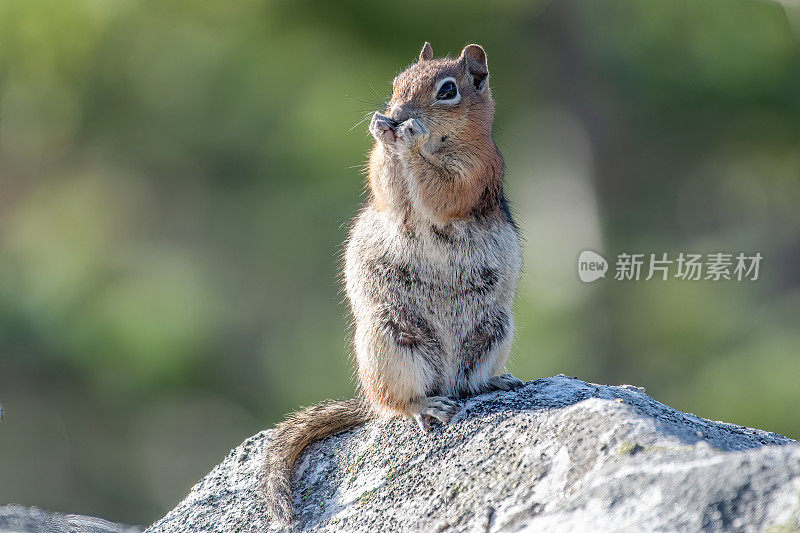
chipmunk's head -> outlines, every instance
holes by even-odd
[[[434,58],[431,44],[426,42],[421,50],[418,61],[396,76],[393,82],[393,94],[384,113],[375,113],[370,128],[376,140],[390,150],[404,144],[424,145],[426,153],[435,153],[448,147],[490,141],[492,124],[494,116],[494,104],[489,87],[489,74],[486,55],[482,47],[476,44],[471,44],[465,47],[458,58]]]
[[[478,45],[472,44],[465,47],[458,58],[434,58],[431,46],[426,41],[417,61],[397,76],[393,83],[393,94],[385,110],[374,114],[369,130],[377,140],[371,154],[368,170],[370,187],[377,209],[398,208],[405,214],[408,208],[438,225],[476,214],[497,213],[502,216],[502,192],[503,160],[492,137],[494,104],[489,87],[489,74],[485,51]]]

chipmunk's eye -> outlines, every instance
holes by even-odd
[[[446,80],[440,87],[437,93],[436,98],[438,100],[452,100],[458,96],[458,89],[454,81],[450,80]]]

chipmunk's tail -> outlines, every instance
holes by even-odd
[[[355,399],[326,401],[300,410],[287,416],[286,421],[277,424],[272,434],[272,438],[265,450],[266,460],[263,482],[263,492],[268,510],[274,519],[285,525],[292,520],[292,502],[290,486],[290,476],[294,463],[305,447],[316,441],[363,423],[374,418],[368,406],[359,397]]]

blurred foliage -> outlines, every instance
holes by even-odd
[[[470,41],[487,48],[497,109],[496,137],[508,163],[508,190],[526,239],[526,270],[520,288],[513,372],[526,379],[562,372],[595,381],[644,385],[656,399],[696,414],[800,437],[800,328],[800,41],[797,16],[777,3],[753,0],[601,0],[589,2],[321,2],[148,0],[2,0],[0,9],[0,399],[8,414],[0,426],[0,503],[13,502],[145,524],[163,514],[232,447],[300,405],[354,394],[348,362],[347,315],[338,281],[340,245],[364,195],[360,170],[371,142],[361,119],[387,99],[393,75],[416,57],[423,41],[431,40],[435,52],[456,54]],[[579,282],[575,273],[576,256],[586,248],[606,252],[761,252],[765,259],[758,282]]]

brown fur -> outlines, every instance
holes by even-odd
[[[366,395],[370,402],[380,411],[406,415],[410,415],[409,405],[412,403],[412,398],[397,395],[393,387],[386,383],[377,376],[372,376],[364,375],[362,378],[374,384],[370,388],[365,390]]]

